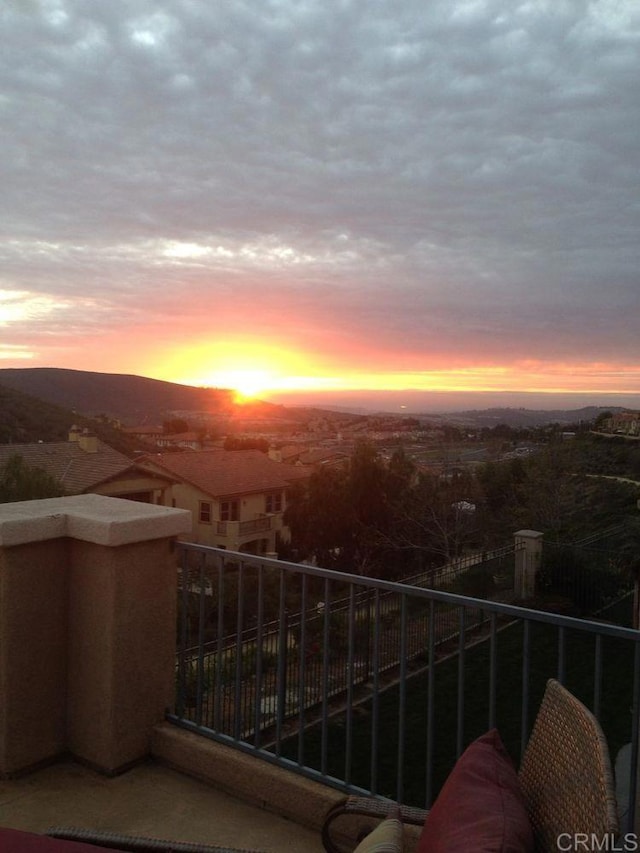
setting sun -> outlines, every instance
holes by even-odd
[[[172,353],[170,357],[164,357],[163,372],[167,379],[193,385],[233,389],[241,400],[264,396],[268,392],[295,390],[308,387],[312,379],[313,370],[308,359],[294,351],[266,343],[247,340],[243,338],[229,338],[221,342],[196,344]]]
[[[218,387],[230,388],[236,391],[239,402],[258,396],[263,392],[277,388],[278,383],[276,374],[268,370],[246,368],[248,369],[233,369],[216,371],[214,384]]]

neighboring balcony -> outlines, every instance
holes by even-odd
[[[224,546],[228,551],[240,551],[259,554],[274,554],[276,546],[276,531],[282,529],[282,515],[265,515],[254,519],[227,521],[213,521],[214,531],[219,544]]]
[[[217,526],[217,534],[227,536],[231,539],[240,541],[243,537],[254,537],[258,534],[268,532],[275,528],[274,520],[270,515],[255,519],[244,521],[219,521],[215,522]]]

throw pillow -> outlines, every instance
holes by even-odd
[[[534,850],[533,835],[515,768],[504,746],[497,730],[493,729],[472,743],[459,759],[443,787],[427,818],[420,837],[417,853],[517,853]]]
[[[403,835],[402,824],[400,820],[396,818],[387,818],[380,823],[376,828],[359,843],[354,853],[401,853],[403,849]]]

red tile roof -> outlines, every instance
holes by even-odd
[[[0,466],[4,465],[13,456],[17,455],[23,458],[26,465],[43,469],[61,483],[68,494],[77,494],[88,491],[107,479],[122,474],[133,466],[132,461],[103,442],[98,440],[96,453],[85,452],[78,443],[73,441],[48,443],[0,445]]]
[[[140,463],[167,472],[191,484],[213,497],[223,497],[236,495],[260,493],[288,488],[294,481],[308,478],[309,471],[283,463],[275,462],[258,450],[248,450],[228,451],[217,449],[148,455]]]

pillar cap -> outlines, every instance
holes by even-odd
[[[544,533],[535,530],[527,529],[523,529],[515,532],[514,536],[518,537],[534,539],[544,538]]]
[[[63,537],[68,537],[105,546],[116,546],[176,536],[191,531],[192,520],[191,511],[92,494],[0,504],[0,546],[8,547]]]

